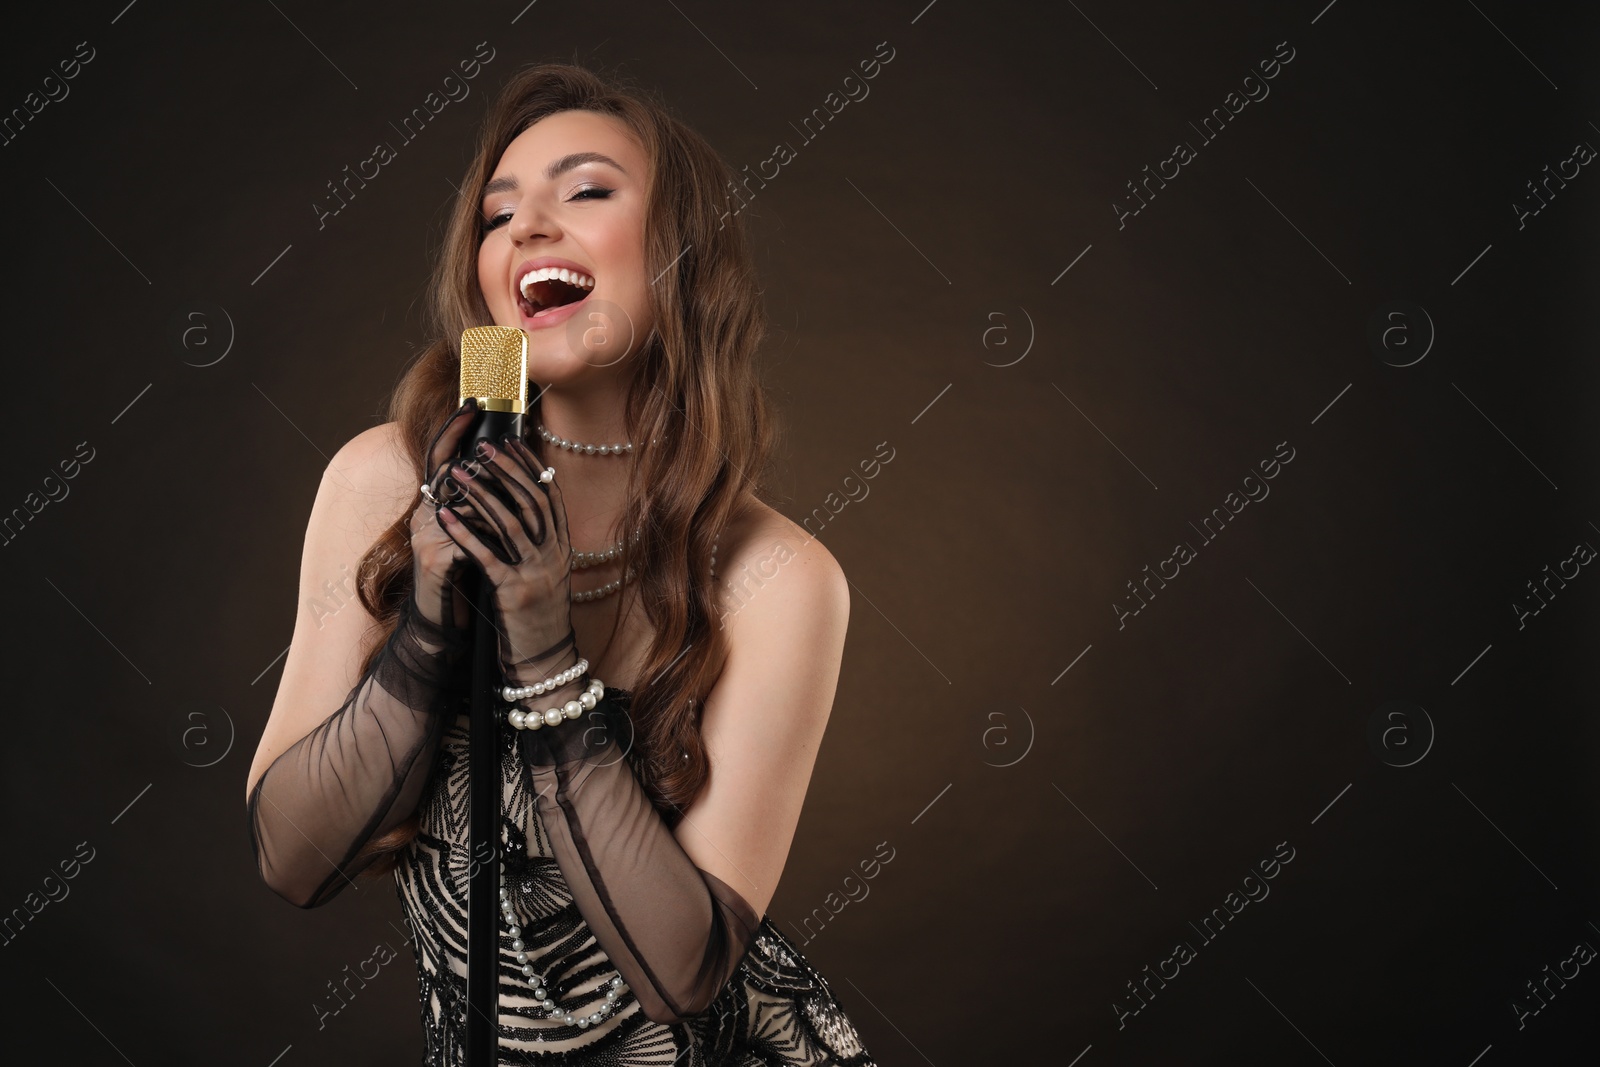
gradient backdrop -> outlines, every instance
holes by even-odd
[[[414,963],[389,881],[298,913],[264,888],[252,868],[242,789],[291,634],[301,537],[322,468],[344,440],[380,420],[386,392],[421,346],[422,283],[485,101],[521,63],[590,62],[655,87],[751,181],[748,201],[773,329],[764,357],[788,430],[780,463],[785,512],[822,537],[852,581],[851,629],[837,701],[773,916],[828,978],[881,1064],[1548,1064],[1591,1059],[1599,994],[1594,681],[1600,521],[1593,414],[1599,122],[1593,8],[1486,0],[1416,4],[808,3],[166,4],[113,0],[13,11],[1,49],[11,383],[5,391],[4,580],[14,599],[7,631],[3,997],[9,1062],[296,1065],[415,1063],[422,1054]],[[401,955],[320,1027],[328,988],[386,942]],[[395,156],[342,204],[328,190],[384,141]],[[452,85],[470,90],[401,136],[401,120]],[[476,55],[476,78],[445,81]]]

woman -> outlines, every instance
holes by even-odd
[[[492,104],[433,279],[436,340],[399,382],[386,423],[355,436],[328,465],[310,518],[302,564],[302,602],[279,691],[246,786],[259,874],[277,894],[303,908],[322,906],[360,874],[393,873],[417,954],[428,1064],[460,1063],[464,1036],[467,879],[476,861],[502,863],[498,1033],[502,1055],[522,1063],[871,1064],[825,981],[765,916],[786,859],[836,688],[848,615],[848,586],[831,554],[759,498],[773,431],[752,361],[762,333],[758,293],[740,217],[727,206],[733,173],[702,139],[651,98],[573,66],[545,65],[522,70]],[[502,677],[500,856],[467,855],[467,737],[473,580],[492,584]],[[460,331],[488,323],[522,328],[528,334],[530,403],[524,438],[493,441],[474,462],[455,463],[472,402],[456,410]],[[355,573],[360,598],[328,611],[323,589],[343,573]],[[741,579],[760,567],[755,591]]]

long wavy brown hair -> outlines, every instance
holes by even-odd
[[[700,708],[723,667],[726,650],[710,579],[715,541],[748,495],[770,504],[766,469],[777,431],[754,359],[766,328],[743,216],[728,210],[734,171],[701,136],[678,119],[652,92],[572,64],[540,64],[523,68],[508,81],[488,107],[475,152],[462,181],[430,280],[429,329],[434,339],[401,375],[387,409],[420,480],[431,436],[458,405],[460,335],[466,328],[493,323],[477,279],[482,190],[511,140],[551,113],[577,109],[611,116],[631,130],[651,164],[643,235],[654,327],[630,358],[640,361],[626,395],[624,418],[628,440],[663,438],[667,446],[635,450],[620,530],[641,530],[636,543],[625,537],[622,564],[635,570],[634,589],[654,633],[629,702],[635,731],[630,761],[666,825],[674,827],[709,776],[709,758],[699,730]],[[408,518],[420,501],[420,493],[405,516],[379,537],[360,562],[357,595],[382,627],[362,669],[370,666],[395,627],[413,584]],[[375,877],[390,872],[419,829],[415,811],[401,825],[367,845],[359,857],[376,856],[363,873]],[[539,416],[536,402],[526,420]]]

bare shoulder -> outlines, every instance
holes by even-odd
[[[397,422],[387,422],[369,428],[355,435],[336,452],[323,472],[312,519],[323,535],[333,537],[345,551],[366,549],[394,523],[404,518],[416,501],[420,478],[406,452]]]
[[[766,601],[765,610],[755,610],[754,616],[767,619],[775,612],[798,609],[807,613],[822,612],[832,620],[842,621],[848,615],[849,585],[841,566],[825,546],[802,527],[759,500],[748,498],[735,521],[724,531],[718,543],[716,581],[724,622],[734,615],[741,616],[759,601]]]
[[[420,483],[411,460],[406,454],[398,423],[386,422],[357,433],[338,450],[324,472],[324,477],[335,489],[341,489],[386,511],[393,511],[387,505],[400,499],[409,500]]]

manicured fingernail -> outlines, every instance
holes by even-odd
[[[439,513],[443,521],[449,524],[456,524],[459,520],[455,514],[448,506],[440,507]]]

